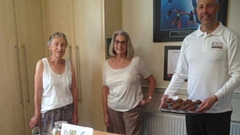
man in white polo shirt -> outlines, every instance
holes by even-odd
[[[161,106],[169,96],[173,96],[187,78],[188,82],[187,90],[189,99],[196,100],[200,99],[202,102],[195,114],[186,114],[186,119],[187,135],[228,135],[230,130],[231,114],[232,114],[231,101],[233,91],[240,85],[240,44],[239,37],[236,33],[222,25],[222,23],[217,21],[217,13],[219,10],[220,6],[217,0],[198,0],[196,11],[201,24],[198,29],[186,37],[183,42],[181,47],[181,51],[175,72],[170,83],[163,96],[161,102]]]

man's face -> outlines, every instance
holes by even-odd
[[[217,2],[217,0],[198,0],[197,6],[196,10],[197,9],[198,18],[200,21],[202,25],[212,25],[216,23],[217,21],[217,13],[219,10],[220,6]]]

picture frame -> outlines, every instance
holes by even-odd
[[[177,65],[178,57],[179,59],[180,50],[181,46],[165,46],[164,49],[164,80],[169,80],[167,81],[171,80],[172,77],[175,71]]]
[[[197,4],[197,0],[180,1],[178,0],[153,0],[153,42],[171,42],[182,41],[186,36],[192,32],[197,29],[200,23],[198,19],[197,18],[196,9],[195,11]],[[227,18],[227,14],[228,0],[218,0],[220,4],[220,9],[217,16],[218,21],[219,21],[223,22],[221,23],[226,26]]]
[[[106,40],[106,45],[105,49],[106,47],[105,54],[106,54],[105,59],[108,59],[110,57],[109,50],[109,49],[112,39],[111,37],[107,37]]]

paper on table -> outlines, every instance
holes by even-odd
[[[93,128],[79,126],[70,124],[66,124],[64,123],[62,124],[61,135],[93,135]]]

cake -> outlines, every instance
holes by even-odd
[[[182,105],[187,105],[188,104],[185,100],[184,102],[183,100]]]
[[[182,103],[183,101],[184,100],[180,98],[175,101],[178,103]]]
[[[168,104],[171,106],[175,105],[176,103],[176,101],[172,100],[172,102]]]
[[[202,103],[202,101],[201,100],[197,100],[194,102],[198,105]]]
[[[195,106],[197,104],[194,102],[188,103],[190,106]]]
[[[175,104],[172,106],[172,110],[178,111],[180,107],[178,104]]]
[[[191,103],[193,101],[190,99],[186,99],[185,103],[186,102],[187,103]]]
[[[183,104],[180,108],[180,110],[185,112],[186,110],[187,112],[188,107],[184,105]]]
[[[196,110],[196,106],[191,106],[188,108],[188,112],[195,112]]]
[[[179,107],[182,106],[182,103],[177,103],[175,104],[179,106]]]
[[[189,102],[188,104],[185,105],[188,109],[190,106]]]
[[[172,98],[168,98],[166,102],[169,103],[170,103],[174,100]]]
[[[169,107],[170,106],[166,103],[163,103],[162,108],[164,109],[168,109]]]

